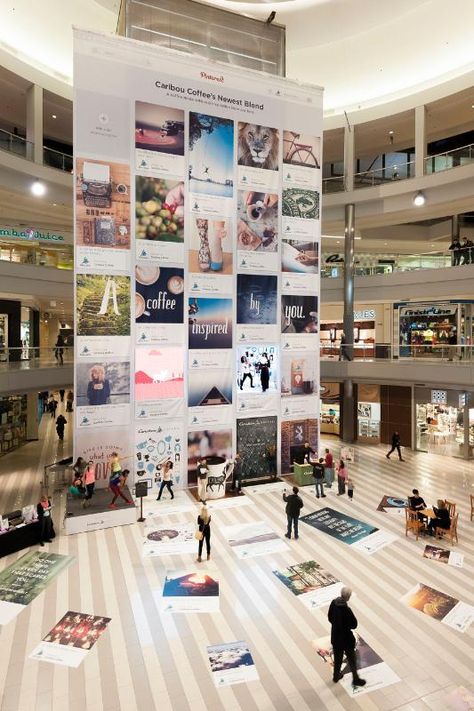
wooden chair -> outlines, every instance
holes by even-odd
[[[451,543],[458,543],[457,528],[458,518],[459,514],[456,514],[452,519],[450,528],[446,529],[437,527],[435,529],[435,535],[440,538],[447,537]]]
[[[405,508],[406,526],[405,535],[408,536],[408,532],[411,531],[415,534],[416,540],[418,540],[421,530],[423,526],[423,522],[419,520],[418,516],[418,512],[407,507]]]
[[[472,523],[474,516],[474,495],[471,494],[470,497],[471,510],[470,519]]]
[[[447,500],[445,500],[446,507],[447,507],[449,511],[449,515],[451,519],[455,516],[456,512],[456,504]]]

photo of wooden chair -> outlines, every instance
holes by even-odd
[[[455,516],[456,512],[456,504],[446,499],[445,500],[445,504],[449,511],[449,515],[451,519]]]
[[[410,508],[405,508],[406,525],[405,534],[407,537],[409,530],[413,532],[417,540],[418,540],[421,530],[423,527],[423,523],[418,517],[418,513],[414,510],[408,509]]]
[[[435,535],[439,538],[448,538],[452,544],[454,543],[458,544],[457,528],[458,518],[459,514],[456,514],[451,521],[451,525],[449,529],[445,529],[436,527],[435,531]]]

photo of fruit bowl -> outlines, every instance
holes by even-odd
[[[136,238],[157,241],[182,243],[184,239],[184,183],[150,177],[136,176],[136,200],[135,207],[136,219],[135,224]]]

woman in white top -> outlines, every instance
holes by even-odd
[[[167,461],[163,466],[161,477],[161,483],[159,493],[157,498],[158,502],[161,498],[164,488],[166,487],[171,495],[171,499],[174,499],[174,494],[172,488],[173,485],[172,476],[173,463],[171,461]]]

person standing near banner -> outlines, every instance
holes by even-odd
[[[287,524],[288,522],[286,537],[291,540],[291,532],[293,527],[295,540],[299,538],[298,531],[298,522],[301,509],[303,506],[303,502],[301,498],[298,494],[299,490],[295,485],[292,490],[293,494],[287,495],[285,489],[283,493],[283,499],[286,503]]]
[[[328,613],[328,619],[331,624],[331,642],[333,649],[334,660],[333,677],[333,681],[336,683],[344,677],[341,671],[342,661],[345,654],[350,669],[352,673],[353,678],[352,682],[353,686],[364,686],[366,681],[360,678],[357,671],[355,645],[356,647],[356,641],[352,630],[356,629],[358,624],[356,617],[348,605],[352,592],[350,588],[342,586],[340,597],[333,599],[330,605]]]
[[[211,530],[210,525],[211,519],[207,507],[203,505],[197,520],[199,535],[200,533],[198,548],[198,553],[197,562],[202,562],[202,552],[204,540],[206,543],[207,560],[210,560],[210,554],[211,550],[210,541]]]
[[[95,469],[94,464],[92,460],[90,460],[84,473],[83,481],[86,489],[86,494],[83,503],[84,508],[90,505],[90,501],[92,498],[94,491],[96,478],[95,475]]]
[[[337,468],[338,496],[346,494],[345,493],[346,482],[348,477],[348,472],[345,466],[345,462],[341,459]]]
[[[52,504],[50,499],[44,494],[37,505],[37,515],[40,526],[40,545],[43,546],[45,542],[50,543],[52,538],[54,535],[53,525],[51,515]]]
[[[172,475],[173,464],[171,461],[167,461],[163,466],[161,477],[161,483],[158,496],[156,497],[158,502],[161,498],[162,494],[165,487],[167,488],[171,496],[171,499],[174,499],[174,495],[172,487],[173,486]]]
[[[203,504],[206,500],[207,488],[207,479],[209,471],[205,457],[197,460],[197,472],[198,494],[198,498]]]
[[[325,469],[323,464],[324,460],[321,456],[318,462],[313,462],[313,476],[315,480],[315,493],[317,498],[326,497],[323,486]]]
[[[325,470],[325,481],[328,488],[332,488],[332,483],[334,480],[334,465],[333,456],[328,447],[325,450],[324,466]]]

